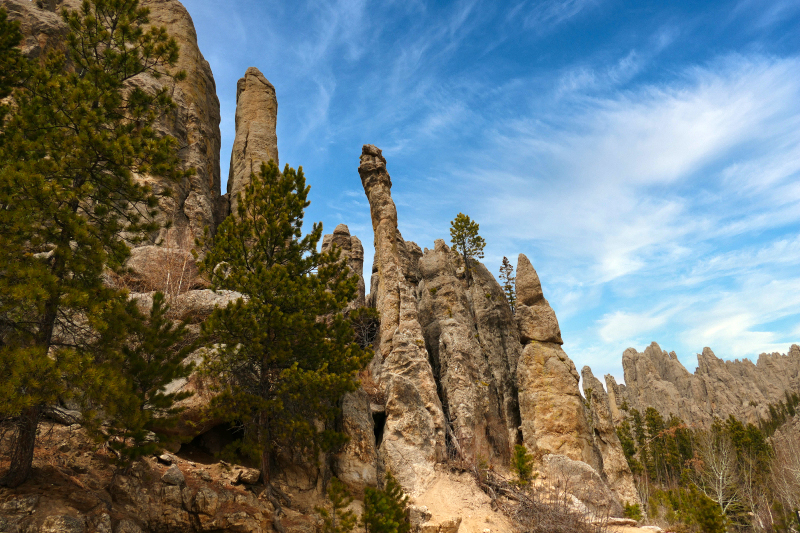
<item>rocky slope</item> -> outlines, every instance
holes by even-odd
[[[677,359],[675,352],[665,352],[654,342],[641,353],[630,347],[624,352],[622,360],[625,384],[617,384],[612,376],[605,376],[612,415],[617,421],[625,414],[622,407],[643,411],[648,407],[655,407],[663,416],[676,415],[689,424],[709,425],[715,417],[726,418],[730,415],[754,424],[769,417],[768,405],[785,399],[785,392],[800,392],[800,346],[792,345],[787,354],[761,354],[754,365],[749,359],[729,361],[719,359],[708,346],[698,356],[698,367],[693,375]]]

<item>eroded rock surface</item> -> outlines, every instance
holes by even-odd
[[[617,496],[620,502],[634,504],[640,503],[632,474],[617,434],[610,410],[608,397],[601,383],[592,373],[588,366],[584,366],[581,373],[584,393],[589,402],[592,419],[591,427],[593,442],[600,455],[602,462],[601,472],[611,489]]]
[[[346,260],[351,272],[358,277],[358,293],[356,299],[350,304],[349,309],[353,309],[365,306],[365,284],[363,276],[363,263],[364,253],[362,244],[358,237],[351,235],[348,227],[344,224],[339,224],[335,229],[333,234],[324,235],[321,247],[322,252],[328,251],[335,245],[341,252],[341,257]]]
[[[142,0],[141,5],[150,9],[150,25],[167,27],[170,36],[176,39],[180,47],[179,60],[173,71],[186,71],[185,79],[178,81],[164,75],[159,80],[148,74],[141,74],[128,82],[152,92],[167,87],[176,105],[173,111],[161,117],[155,125],[156,131],[175,138],[180,149],[178,155],[182,169],[194,168],[196,172],[179,183],[172,183],[147,175],[137,175],[136,179],[158,191],[169,188],[173,191],[172,196],[161,201],[157,218],[162,224],[170,223],[172,227],[162,229],[152,238],[185,252],[193,248],[195,239],[203,236],[206,226],[212,233],[227,213],[227,208],[220,209],[220,205],[227,203],[220,197],[220,172],[219,153],[221,142],[220,125],[220,109],[213,75],[198,46],[196,33],[190,14],[178,0]],[[63,48],[67,29],[58,12],[63,8],[77,10],[82,2],[78,0],[51,0],[39,3],[26,0],[0,0],[0,5],[8,10],[11,19],[20,21],[24,37],[21,49],[29,58],[38,58],[51,49]]]
[[[374,303],[382,318],[376,350],[381,354],[377,378],[383,389],[387,400],[385,408],[386,418],[380,450],[387,468],[391,470],[406,490],[414,494],[422,489],[433,476],[435,463],[445,458],[445,421],[417,312],[415,288],[405,277],[399,249],[406,247],[397,227],[397,211],[391,196],[391,182],[381,150],[371,145],[364,145],[358,171],[369,202],[375,240],[375,258],[378,281],[374,293]]]
[[[237,103],[235,119],[236,129],[230,164],[230,169],[227,187],[227,194],[230,204],[230,212],[236,215],[238,202],[237,197],[250,181],[251,174],[260,172],[261,164],[273,160],[278,164],[277,136],[276,131],[278,104],[274,87],[256,67],[249,67],[237,84]]]
[[[436,240],[434,250],[426,249],[418,262],[421,281],[418,287],[419,315],[448,421],[452,425],[461,453],[489,457],[493,455],[504,457],[518,440],[519,413],[513,376],[521,350],[513,316],[498,283],[483,265],[474,262],[471,285],[465,280],[462,257],[450,250],[443,240]]]
[[[518,260],[516,281],[517,293],[517,320],[524,349],[517,368],[517,381],[523,438],[526,443],[533,444],[542,451],[563,455],[573,460],[582,461],[599,468],[598,461],[593,449],[592,439],[583,400],[579,386],[579,376],[574,364],[561,347],[561,336],[556,317],[543,295],[539,278],[526,256],[521,253]]]
[[[647,407],[655,407],[664,417],[674,414],[690,424],[708,425],[717,417],[724,419],[731,415],[752,424],[769,417],[768,404],[785,399],[785,393],[800,390],[800,346],[792,345],[787,354],[761,354],[755,365],[749,360],[725,361],[717,357],[709,347],[698,355],[698,366],[694,374],[688,372],[678,359],[676,353],[663,351],[658,344],[653,343],[641,353],[630,347],[623,353],[624,385],[613,385],[615,399],[611,407],[624,413],[623,406],[643,412]]]

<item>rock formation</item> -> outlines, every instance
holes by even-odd
[[[418,287],[419,317],[439,388],[445,414],[455,433],[456,443],[463,453],[506,457],[512,444],[518,443],[519,412],[514,383],[514,373],[521,350],[513,317],[499,286],[484,266],[476,262],[473,266],[472,284],[467,282],[461,257],[450,250],[442,240],[436,240],[434,250],[425,250],[419,261],[419,270],[422,278]]]
[[[610,421],[609,409],[598,416],[597,435],[593,434],[575,366],[561,348],[562,340],[557,318],[545,298],[537,274],[525,255],[520,255],[517,272],[517,313],[514,317],[500,286],[483,264],[471,261],[472,281],[467,279],[462,258],[439,239],[432,250],[421,251],[415,243],[404,241],[397,228],[397,212],[390,194],[391,183],[381,151],[372,145],[364,145],[359,173],[370,204],[376,249],[368,304],[378,309],[381,320],[376,358],[370,367],[373,378],[379,381],[386,395],[385,425],[378,444],[378,462],[397,476],[406,489],[414,493],[422,490],[435,462],[441,461],[447,431],[447,450],[453,456],[467,458],[506,458],[515,444],[524,443],[529,449],[557,455],[556,461],[581,462],[603,495],[598,510],[620,512],[620,502],[638,502],[623,452]],[[353,411],[353,425],[364,427],[353,434],[367,434],[364,417]],[[368,455],[370,447],[358,444]]]
[[[517,320],[524,349],[517,368],[517,383],[524,441],[544,451],[567,456],[571,459],[585,462],[600,470],[594,451],[583,400],[579,386],[579,376],[574,364],[561,348],[561,335],[555,315],[543,295],[538,276],[525,255],[519,254],[516,283],[517,289]]]
[[[592,373],[588,366],[584,366],[581,373],[584,393],[589,403],[592,416],[591,428],[594,445],[600,455],[602,466],[601,470],[609,486],[616,495],[620,502],[632,504],[640,503],[638,493],[635,486],[633,476],[617,435],[609,404],[609,398],[600,382]]]
[[[351,303],[350,308],[356,308],[365,306],[365,285],[363,277],[363,247],[360,240],[355,236],[351,236],[348,227],[344,224],[339,224],[335,229],[333,234],[324,235],[321,247],[322,252],[329,251],[334,245],[341,251],[341,257],[345,259],[353,274],[358,277],[358,294],[355,300]]]
[[[793,344],[787,354],[761,354],[755,364],[748,360],[724,361],[716,357],[711,348],[705,348],[698,356],[698,367],[693,375],[678,361],[676,353],[663,351],[655,342],[640,353],[631,347],[622,354],[625,385],[617,385],[613,378],[605,377],[609,384],[611,411],[622,411],[620,417],[625,414],[624,407],[642,412],[648,407],[655,407],[664,417],[675,414],[689,424],[709,425],[715,417],[726,418],[731,414],[746,422],[754,423],[767,418],[769,404],[784,399],[786,391],[795,392],[800,390],[800,347]]]
[[[242,192],[249,182],[252,173],[259,173],[261,164],[273,160],[279,164],[276,129],[278,104],[274,87],[256,67],[249,67],[237,84],[236,112],[235,121],[236,132],[231,156],[229,176],[227,184],[227,194],[230,204],[230,212],[235,214],[237,209],[237,195]]]
[[[404,275],[400,250],[406,247],[397,226],[397,212],[390,193],[391,180],[386,168],[386,162],[379,149],[371,145],[364,145],[360,161],[359,174],[370,205],[371,218],[375,237],[375,260],[379,278],[373,297],[381,318],[376,354],[380,362],[377,379],[385,391],[385,422],[380,451],[386,466],[391,470],[405,489],[413,494],[421,490],[433,475],[435,463],[444,459],[445,445],[445,421],[417,312],[415,289]]]
[[[524,254],[520,254],[518,260],[516,282],[516,293],[517,299],[516,318],[519,329],[521,342],[525,344],[531,341],[547,342],[559,345],[563,344],[560,330],[556,316],[543,294],[539,277],[528,259]]]
[[[180,46],[179,60],[174,70],[187,72],[184,80],[176,81],[166,76],[156,79],[148,74],[141,74],[129,82],[149,91],[155,91],[167,85],[176,105],[175,110],[158,121],[156,128],[161,134],[170,135],[176,139],[182,168],[195,168],[195,173],[176,184],[163,182],[146,175],[136,176],[139,181],[149,184],[157,191],[169,187],[173,192],[173,196],[162,200],[158,220],[162,223],[170,222],[172,226],[151,237],[164,242],[164,247],[142,246],[132,251],[132,262],[150,261],[154,257],[173,254],[176,248],[186,252],[193,247],[195,238],[203,236],[206,226],[213,232],[227,212],[226,201],[220,197],[220,110],[214,78],[209,65],[200,52],[192,19],[182,4],[176,0],[142,0],[141,5],[150,9],[150,24],[167,27]],[[67,29],[59,14],[52,12],[61,8],[78,9],[82,3],[78,0],[52,0],[43,3],[41,8],[29,0],[0,0],[0,5],[8,10],[11,19],[20,21],[24,37],[21,49],[30,58],[41,57],[48,49],[63,47]]]

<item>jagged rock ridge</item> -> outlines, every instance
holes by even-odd
[[[694,374],[688,372],[678,359],[675,352],[665,352],[655,341],[641,353],[632,348],[625,350],[622,360],[625,384],[617,384],[612,376],[605,376],[612,412],[616,421],[626,414],[621,407],[643,411],[648,407],[655,407],[663,416],[676,415],[689,424],[708,426],[716,416],[724,419],[731,415],[752,424],[769,417],[768,405],[785,398],[786,391],[800,391],[800,346],[792,345],[786,355],[761,353],[755,365],[749,359],[730,361],[719,359],[708,346],[698,356],[698,366]]]

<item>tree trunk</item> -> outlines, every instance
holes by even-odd
[[[42,411],[41,406],[35,406],[23,410],[16,424],[16,430],[11,447],[10,468],[0,481],[0,486],[15,488],[25,482],[29,476],[31,471],[38,426]]]

